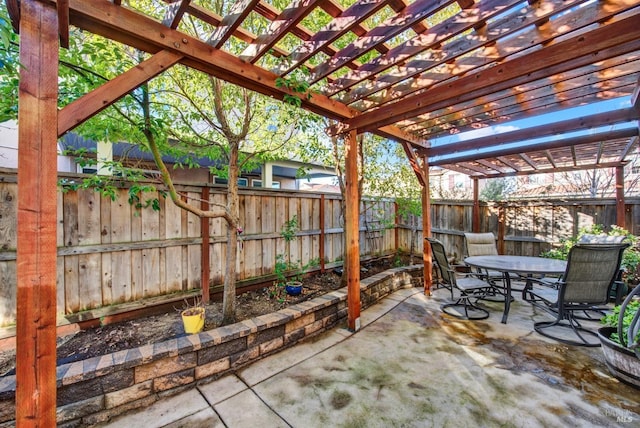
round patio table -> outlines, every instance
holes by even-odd
[[[506,287],[505,306],[502,319],[502,323],[506,324],[510,308],[511,294],[511,283],[510,272],[524,276],[556,274],[564,274],[568,262],[561,260],[540,257],[505,255],[486,255],[484,256],[474,256],[465,258],[464,261],[467,265],[478,268],[492,270],[502,272],[504,282]]]

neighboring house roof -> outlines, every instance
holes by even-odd
[[[336,176],[333,168],[317,164],[306,163],[294,160],[273,161],[272,171],[274,176],[290,178],[297,178],[298,169],[303,166],[310,167],[309,178]],[[153,156],[150,152],[142,150],[136,145],[123,142],[112,143],[113,149],[113,156],[116,158],[124,158],[154,162]],[[60,143],[62,150],[73,149],[77,150],[82,148],[95,151],[97,148],[97,144],[94,140],[86,139],[74,133],[67,133],[61,138]],[[203,168],[217,167],[221,166],[219,161],[214,160],[204,157],[199,157],[194,160]],[[174,164],[178,160],[174,157],[166,155],[161,157],[166,164]],[[260,174],[263,168],[259,167],[249,172],[249,174]]]

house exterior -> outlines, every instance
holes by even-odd
[[[117,160],[128,166],[148,171],[151,176],[158,173],[151,153],[141,150],[135,145],[127,143],[101,143],[86,139],[74,133],[66,133],[58,142],[58,171],[63,172],[94,174],[98,173],[101,168],[100,160],[108,161]],[[298,170],[303,167],[308,170],[307,178],[329,177],[336,176],[333,168],[318,164],[312,164],[291,160],[280,160],[266,163],[252,171],[242,173],[238,180],[240,186],[250,187],[298,190],[314,190],[300,184],[304,181],[296,177]],[[174,180],[185,183],[207,183],[226,184],[226,179],[217,176],[210,171],[220,164],[207,158],[198,158],[199,169],[168,168]],[[16,122],[6,122],[0,125],[0,168],[18,168],[18,131]],[[89,167],[83,166],[76,161],[74,156],[64,155],[67,150],[85,149],[90,155],[99,158],[98,165]],[[162,160],[169,166],[176,163],[176,159],[165,155]]]

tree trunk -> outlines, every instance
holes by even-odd
[[[227,196],[227,204],[229,213],[232,221],[228,222],[227,239],[228,244],[227,248],[223,298],[223,315],[222,324],[227,325],[235,322],[236,271],[237,258],[238,254],[238,234],[239,206],[238,183],[238,142],[230,142],[229,165]]]

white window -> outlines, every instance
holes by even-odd
[[[281,187],[281,183],[278,181],[273,181],[271,187],[275,189],[280,189]]]
[[[238,180],[237,181],[239,186],[248,186],[248,180],[245,178],[238,178]]]
[[[251,182],[251,186],[254,187],[262,187],[262,180],[252,179]]]

